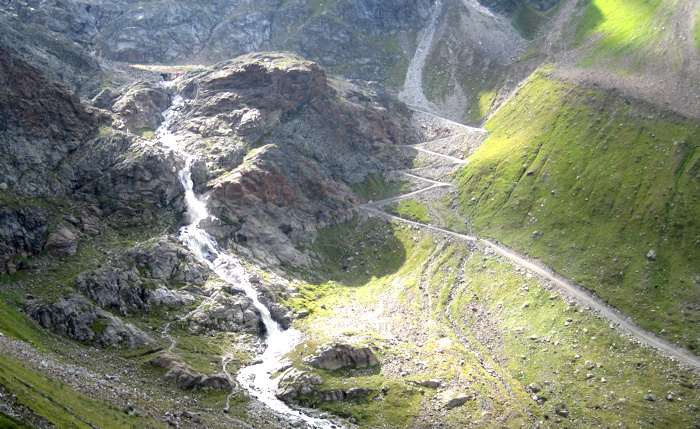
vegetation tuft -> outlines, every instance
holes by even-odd
[[[513,14],[513,24],[516,29],[525,39],[532,40],[539,30],[540,26],[547,19],[544,15],[536,10],[531,5],[524,3],[520,3]]]

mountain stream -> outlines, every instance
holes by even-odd
[[[184,189],[188,218],[192,222],[180,229],[179,238],[196,257],[205,263],[224,281],[242,288],[259,311],[266,330],[266,349],[256,364],[250,365],[241,369],[236,377],[241,386],[247,389],[249,393],[275,412],[284,416],[289,420],[303,420],[309,428],[333,428],[338,427],[328,420],[315,418],[293,409],[275,397],[278,381],[271,377],[284,366],[283,357],[302,341],[300,332],[292,328],[283,330],[277,322],[272,319],[269,309],[260,302],[245,269],[239,261],[219,248],[213,237],[200,227],[200,222],[210,217],[204,201],[195,196],[191,174],[191,167],[196,157],[180,148],[176,136],[168,129],[177,114],[178,107],[185,101],[176,95],[170,108],[163,112],[164,120],[156,131],[156,136],[163,145],[184,157],[185,164],[178,174]]]

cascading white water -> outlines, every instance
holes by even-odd
[[[191,252],[204,262],[226,282],[242,287],[260,313],[266,330],[267,347],[261,358],[261,363],[242,368],[237,375],[237,380],[248,392],[274,411],[289,417],[304,420],[309,428],[336,428],[330,421],[312,417],[291,408],[275,397],[278,381],[271,376],[281,369],[283,356],[291,351],[301,340],[300,332],[292,328],[284,330],[272,319],[269,309],[260,302],[244,268],[238,260],[219,249],[214,239],[200,227],[200,222],[210,217],[204,201],[198,199],[194,192],[191,176],[191,166],[195,159],[194,155],[185,152],[178,144],[176,136],[169,131],[169,127],[176,115],[177,108],[184,102],[180,96],[176,96],[170,108],[163,112],[164,120],[156,131],[156,137],[166,146],[185,158],[185,164],[178,174],[185,191],[185,199],[188,215],[191,223],[181,228],[179,237]]]

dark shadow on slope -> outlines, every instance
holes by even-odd
[[[576,7],[585,6],[582,18],[579,23],[576,29],[576,33],[574,41],[574,46],[581,46],[587,36],[603,22],[606,19],[600,9],[590,0],[580,0]]]
[[[322,281],[327,280],[335,281],[345,286],[357,287],[365,285],[374,277],[382,277],[397,272],[406,261],[406,250],[403,244],[395,234],[392,224],[382,219],[373,218],[362,222],[356,217],[349,222],[321,230],[312,250],[319,255],[320,267],[308,275],[316,279],[306,279],[311,283],[318,282],[320,276]]]

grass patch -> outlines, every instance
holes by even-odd
[[[99,427],[129,428],[136,427],[153,427],[155,422],[147,420],[139,416],[126,414],[119,409],[96,401],[81,394],[49,377],[44,377],[33,370],[26,368],[6,356],[0,355],[0,384],[17,396],[17,401],[25,405],[35,413],[46,418],[57,427],[74,428],[86,428],[92,425]]]
[[[535,49],[531,49],[515,61],[517,62],[521,62],[526,61],[539,55],[541,53]]]
[[[23,429],[28,427],[21,422],[5,414],[0,412],[0,428],[5,429]]]
[[[694,34],[695,44],[698,50],[700,51],[700,9],[699,7],[696,16],[695,27]]]
[[[513,24],[516,29],[524,39],[532,40],[539,30],[540,26],[547,19],[544,15],[536,10],[528,4],[524,3],[520,3],[514,12],[512,20],[513,20]]]
[[[531,254],[591,290],[632,317],[644,327],[696,350],[699,346],[695,327],[700,318],[698,272],[696,260],[700,195],[698,185],[700,129],[697,123],[639,101],[625,99],[612,92],[576,89],[539,73],[525,85],[512,102],[500,109],[486,124],[491,134],[458,175],[459,203],[476,231]],[[659,255],[655,261],[648,260],[646,255],[653,248]]]
[[[155,137],[155,132],[153,129],[146,127],[142,127],[144,128],[138,128],[133,132],[143,138],[148,139],[154,139]]]
[[[440,415],[439,421],[450,427],[467,427],[479,420],[508,427],[529,426],[532,419],[585,427],[599,426],[650,427],[659,424],[671,427],[691,427],[696,418],[687,404],[698,401],[698,375],[612,331],[606,322],[562,299],[552,286],[513,268],[510,264],[458,242],[441,242],[431,235],[421,234],[396,222],[393,237],[404,245],[407,257],[396,271],[369,279],[362,287],[349,288],[336,284],[301,285],[300,290],[324,290],[316,298],[322,308],[296,323],[308,339],[289,355],[295,367],[320,376],[324,382],[317,390],[365,388],[372,392],[367,396],[347,401],[319,402],[313,393],[301,398],[316,407],[347,418],[355,418],[361,427],[423,427],[430,408],[465,392],[477,399]],[[380,359],[380,368],[323,371],[304,366],[303,359],[327,341],[348,342],[372,346]],[[418,391],[412,382],[435,378],[444,381],[443,389]],[[398,360],[408,375],[391,374],[387,367]],[[535,402],[529,386],[535,382],[541,387]],[[333,266],[328,266],[338,279],[346,273]],[[501,419],[499,424],[486,414],[486,410]],[[411,331],[422,333],[419,338],[410,336]],[[670,392],[679,400],[666,400]],[[650,393],[657,401],[643,399]],[[373,309],[370,317],[362,309]],[[354,242],[346,245],[358,251]]]
[[[48,335],[35,324],[23,311],[24,305],[20,299],[11,291],[0,288],[0,332],[7,336],[27,342],[31,342],[39,348],[45,350],[47,346]]]
[[[380,200],[403,192],[408,187],[409,181],[387,181],[384,175],[378,174],[371,174],[366,176],[362,182],[350,183],[349,187],[365,201],[374,200]]]
[[[417,201],[409,198],[390,204],[386,208],[388,211],[402,217],[423,223],[428,223],[429,218],[427,209],[424,205]]]
[[[361,223],[357,217],[351,221],[334,227],[321,230],[312,250],[321,257],[321,268],[312,275],[320,275],[347,286],[357,286],[365,284],[374,276],[384,276],[394,272],[403,265],[406,257],[406,250],[404,244],[395,236],[395,232],[391,225],[380,219],[371,219]]]
[[[691,427],[695,418],[682,402],[665,400],[671,391],[683,401],[698,401],[698,391],[686,387],[698,382],[698,375],[691,371],[681,369],[655,352],[639,346],[611,329],[607,323],[575,306],[571,306],[559,296],[551,286],[516,270],[510,264],[476,251],[465,265],[465,283],[458,291],[450,311],[459,329],[467,335],[474,335],[492,354],[501,356],[500,363],[524,389],[536,382],[542,390],[536,393],[541,414],[547,420],[584,427],[604,426],[639,427],[665,426],[670,427]],[[659,401],[644,400],[647,394],[655,396]],[[485,326],[491,331],[485,334]]]

